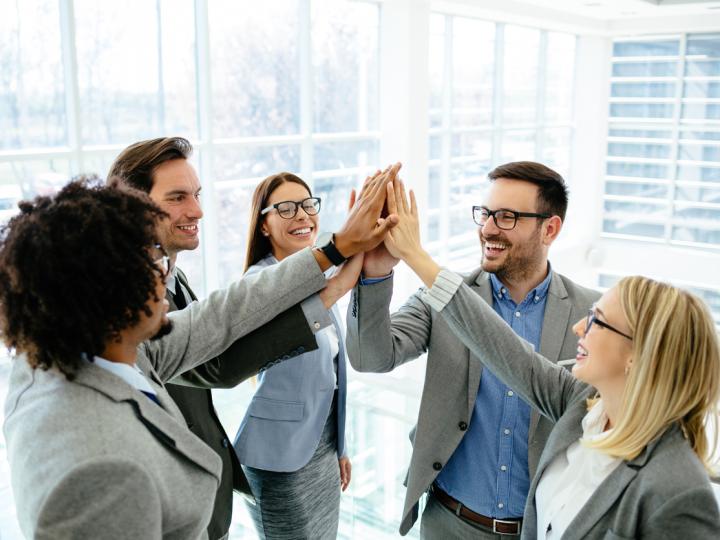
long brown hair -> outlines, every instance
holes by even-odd
[[[253,194],[251,209],[251,216],[249,224],[247,247],[244,272],[252,266],[268,255],[272,251],[272,247],[269,238],[263,235],[261,229],[261,225],[264,218],[261,214],[262,210],[267,207],[270,196],[279,186],[287,182],[292,182],[301,185],[307,189],[308,193],[312,196],[311,190],[307,183],[297,176],[288,172],[280,172],[266,178],[258,184]]]

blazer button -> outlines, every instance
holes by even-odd
[[[299,352],[297,353],[304,353],[305,351],[304,347],[303,346],[299,346],[301,347],[298,347],[297,351]]]
[[[436,471],[440,471],[442,468],[442,466],[440,462],[434,462],[433,465],[433,469]]]
[[[461,431],[463,431],[467,430],[468,426],[468,425],[466,422],[462,421],[460,422],[459,422],[458,426]]]
[[[227,438],[223,438],[222,442],[222,446],[225,448],[228,448],[230,444],[228,439]]]

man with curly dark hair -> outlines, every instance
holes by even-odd
[[[4,429],[20,528],[27,538],[160,538],[187,539],[206,538],[221,470],[221,459],[189,430],[163,383],[221,353],[233,342],[319,290],[330,306],[354,284],[361,265],[361,257],[355,257],[329,282],[322,272],[332,264],[322,251],[305,249],[265,272],[241,280],[168,317],[164,286],[170,264],[157,242],[156,224],[165,216],[144,194],[74,181],[53,198],[40,197],[20,205],[21,211],[0,231],[0,335],[19,356],[13,361],[6,404]],[[357,254],[381,242],[388,227],[397,222],[395,215],[378,223],[385,197],[386,177],[367,186],[335,240],[348,256]],[[171,319],[175,330],[157,340],[150,340],[167,330]]]

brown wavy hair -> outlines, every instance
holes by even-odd
[[[165,215],[144,193],[128,188],[112,188],[104,186],[98,177],[70,182],[55,197],[41,196],[19,203],[20,212],[0,230],[0,335],[7,346],[25,355],[32,366],[44,369],[57,368],[70,379],[82,367],[84,354],[90,358],[101,353],[109,341],[116,338],[119,332],[138,323],[142,312],[151,316],[148,299],[155,296],[156,268],[148,249],[156,242],[155,228],[157,221]]]

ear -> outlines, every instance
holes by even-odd
[[[559,234],[562,228],[563,222],[559,216],[555,215],[545,220],[544,230],[544,234],[543,243],[549,247],[555,240]]]
[[[268,237],[269,237],[270,234],[265,225],[264,223],[261,227],[261,232],[263,236]]]

